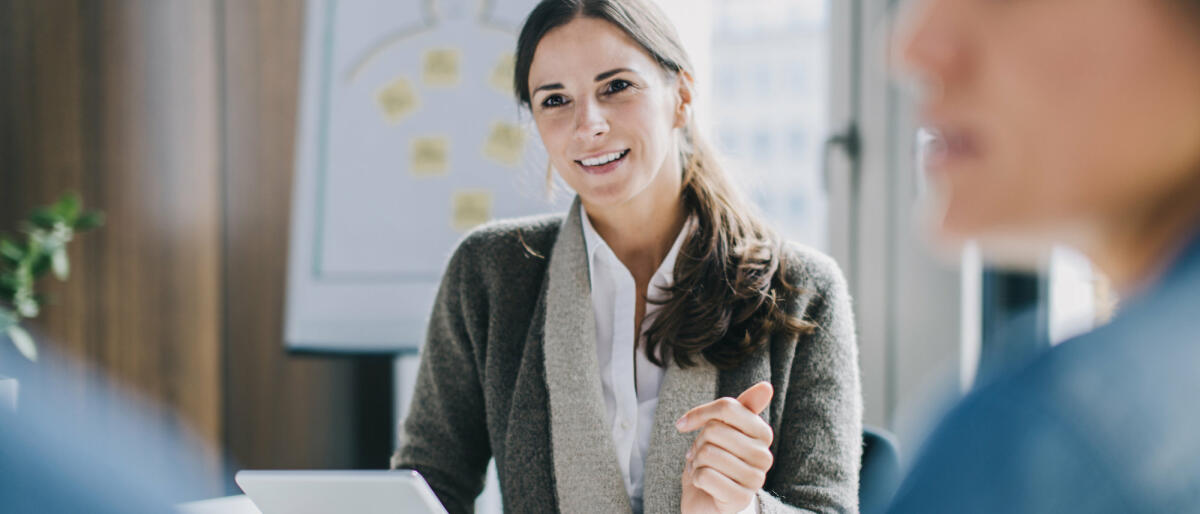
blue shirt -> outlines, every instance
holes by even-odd
[[[1167,273],[1139,297],[1132,299],[1110,324],[1051,349],[1027,365],[977,390],[956,407],[936,430],[894,499],[890,512],[905,513],[1200,512],[1200,241],[1198,237],[1184,250]]]
[[[98,377],[80,379],[82,372],[56,358],[49,347],[43,347],[38,364],[27,363],[12,350],[5,356],[3,371],[21,377],[17,411],[0,404],[0,512],[7,514],[157,514],[174,512],[172,504],[211,495],[213,477],[204,474],[202,464],[207,454],[203,445],[180,426],[164,426],[153,408],[123,394],[121,389]]]

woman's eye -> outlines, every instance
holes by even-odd
[[[604,92],[610,94],[619,92],[624,90],[632,86],[631,83],[623,79],[617,79],[610,82]]]
[[[560,106],[566,103],[566,99],[561,95],[550,95],[543,100],[541,104],[543,107],[550,108]]]

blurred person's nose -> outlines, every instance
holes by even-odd
[[[937,98],[945,85],[964,71],[965,64],[963,59],[968,28],[964,27],[964,0],[917,0],[901,21],[893,47],[895,51],[896,72],[914,83],[922,97],[928,100]]]

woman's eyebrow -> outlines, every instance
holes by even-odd
[[[602,72],[594,78],[594,81],[599,82],[611,77],[622,72],[626,72],[637,73],[632,70],[627,68],[617,68],[608,71]],[[539,91],[548,90],[555,90],[564,89],[564,86],[560,83],[550,83],[538,87],[533,90],[533,94]]]
[[[537,93],[538,91],[547,90],[553,90],[564,89],[564,86],[560,83],[550,83],[552,84],[547,84],[537,87],[532,93]]]
[[[617,68],[602,73],[596,76],[594,80],[597,82],[602,81],[612,76],[622,72],[632,72],[634,71],[627,68]]]

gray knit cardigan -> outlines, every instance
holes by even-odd
[[[471,512],[483,487],[488,459],[495,457],[505,512],[628,513],[631,509],[605,417],[598,367],[588,267],[578,202],[567,214],[490,223],[466,236],[448,263],[427,331],[411,410],[401,428],[401,446],[392,459],[392,467],[419,470],[450,513]],[[695,434],[679,434],[672,424],[688,409],[724,396],[735,396],[758,381],[769,380],[777,392],[763,415],[774,431],[774,463],[758,500],[762,512],[856,512],[861,443],[861,398],[853,320],[846,285],[834,261],[816,251],[792,245],[789,257],[797,265],[790,280],[805,292],[794,304],[795,312],[819,327],[798,339],[777,337],[734,369],[722,372],[707,363],[684,370],[669,362],[660,390],[644,475],[644,512],[679,513],[684,456]]]

